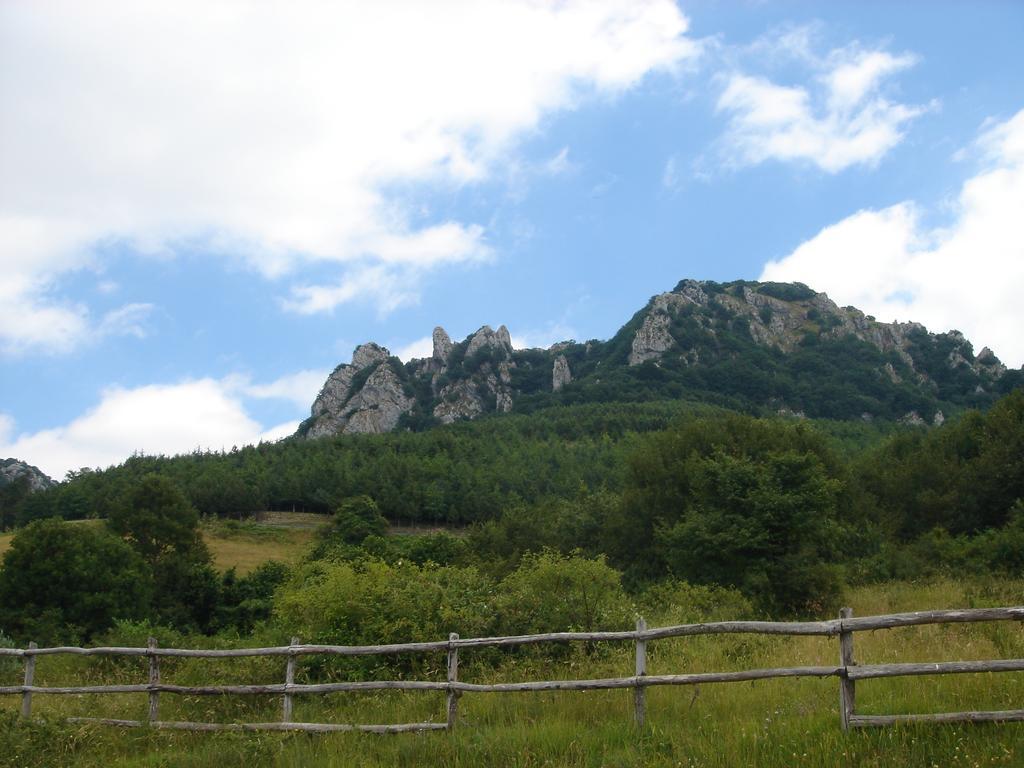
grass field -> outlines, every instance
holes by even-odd
[[[324,515],[307,515],[301,520],[292,520],[290,525],[284,522],[255,522],[209,521],[203,524],[202,531],[203,539],[210,551],[217,569],[223,571],[233,567],[239,575],[244,575],[269,559],[291,564],[299,559],[312,540],[317,526],[323,523]]]
[[[1024,728],[1020,725],[918,725],[841,733],[838,720],[838,681],[826,678],[649,689],[647,726],[641,730],[632,724],[632,695],[629,691],[469,694],[460,699],[460,724],[454,733],[379,735],[196,734],[60,724],[69,715],[142,718],[147,701],[144,695],[34,697],[33,711],[43,718],[27,725],[16,720],[18,696],[0,697],[0,766],[297,766],[723,766],[967,766],[1024,765]],[[836,639],[763,637],[735,635],[655,641],[649,646],[649,674],[837,663]],[[1024,708],[1024,674],[1008,673],[861,681],[857,692],[859,713],[933,712],[972,709]],[[915,627],[856,635],[855,654],[860,663],[1024,657],[1024,633],[1016,623]],[[920,609],[1020,604],[1024,583],[992,580],[986,583],[892,584],[854,590],[847,598],[857,616]],[[376,693],[297,698],[295,719],[335,722],[443,721],[443,693]],[[477,681],[599,677],[631,674],[633,648],[627,643],[596,656],[582,649],[557,659],[526,655],[512,656],[500,668],[474,665],[472,651],[464,650],[462,680]],[[161,699],[162,717],[248,721],[279,718],[280,702],[273,697],[178,698],[166,694]],[[170,683],[276,681],[283,677],[283,660],[242,660],[226,664],[204,661],[167,663],[163,678]],[[145,678],[141,660],[119,662],[43,657],[36,672],[39,685],[78,680],[133,683]],[[19,664],[0,672],[0,685],[17,682]],[[673,622],[668,615],[647,617],[651,626]],[[443,680],[443,656],[439,654],[433,676]]]
[[[201,528],[203,539],[212,554],[215,567],[222,572],[234,567],[239,575],[244,575],[260,564],[269,560],[276,560],[290,564],[297,561],[310,543],[318,526],[324,523],[326,516],[300,513],[262,513],[268,517],[251,521],[204,521]],[[0,533],[0,558],[8,548],[14,533]],[[80,521],[84,525],[98,525],[101,521]]]

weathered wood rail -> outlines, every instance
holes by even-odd
[[[1024,721],[1024,709],[931,714],[857,715],[855,707],[856,680],[922,675],[1024,671],[1024,659],[923,663],[859,664],[854,661],[854,633],[931,624],[1024,620],[1024,607],[926,611],[854,618],[849,608],[843,608],[838,619],[813,622],[726,621],[648,628],[641,617],[633,631],[599,632],[572,632],[464,639],[452,632],[448,640],[369,646],[304,645],[293,637],[289,646],[208,650],[161,648],[152,637],[146,647],[65,647],[38,648],[34,642],[24,649],[0,648],[0,655],[24,658],[23,684],[0,687],[0,695],[22,695],[22,715],[30,718],[33,695],[114,694],[147,693],[149,703],[147,720],[76,717],[72,722],[96,722],[125,727],[150,727],[202,731],[237,730],[309,731],[314,732],[362,731],[384,733],[452,729],[456,726],[459,697],[466,693],[634,689],[634,719],[642,727],[646,718],[645,689],[652,686],[722,683],[797,677],[838,677],[840,689],[840,720],[842,728],[889,725],[901,722],[983,722]],[[668,638],[737,633],[772,635],[839,637],[839,657],[837,666],[810,666],[666,675],[647,675],[647,649],[649,642]],[[629,677],[480,684],[458,680],[459,648],[518,646],[552,642],[582,642],[634,642],[636,653],[635,674]],[[445,721],[378,725],[296,722],[292,720],[294,696],[375,690],[419,690],[446,693]],[[294,683],[297,657],[312,654],[351,656],[446,652],[447,672],[445,681],[385,680],[303,684]],[[161,681],[160,657],[219,659],[280,655],[286,657],[284,683],[186,686]],[[213,723],[160,720],[159,711],[161,693],[180,695],[282,695],[282,716],[279,722],[249,723]],[[84,656],[133,656],[149,658],[149,674],[147,683],[80,686],[39,686],[34,684],[37,657],[62,654]]]

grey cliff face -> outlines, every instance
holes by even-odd
[[[433,415],[443,424],[450,424],[460,420],[475,418],[485,412],[484,403],[475,385],[466,379],[446,386],[440,390],[441,402],[433,409]]]
[[[497,332],[493,331],[490,326],[484,325],[470,339],[466,352],[466,357],[470,358],[483,349],[491,349],[510,357],[512,353],[512,348],[509,331],[504,325],[500,326]]]
[[[451,353],[453,345],[449,336],[443,327],[438,326],[433,329],[432,339],[433,347],[432,359],[436,362],[442,365],[446,364]]]
[[[512,378],[511,371],[515,366],[509,330],[503,325],[496,331],[485,325],[479,329],[468,339],[463,360],[472,362],[483,353],[490,352],[489,358],[462,380],[444,385],[437,393],[441,401],[432,409],[433,416],[444,425],[466,419],[473,419],[491,410],[500,413],[511,412],[513,405]],[[444,367],[434,381],[449,372]]]
[[[924,326],[915,322],[879,322],[853,307],[839,307],[824,293],[815,293],[799,285],[808,294],[802,298],[785,300],[744,286],[735,294],[721,292],[710,295],[697,281],[685,280],[673,291],[653,298],[641,325],[634,336],[628,362],[632,366],[670,354],[677,354],[686,364],[693,364],[700,358],[697,349],[681,349],[671,334],[672,322],[688,304],[701,308],[716,305],[747,322],[751,338],[759,344],[790,353],[799,347],[808,331],[820,333],[822,337],[836,339],[852,336],[873,345],[882,352],[893,353],[913,371],[918,384],[929,384],[927,376],[919,370],[911,353],[915,337],[943,338],[955,345],[946,358],[949,368],[966,366],[976,373],[996,379],[1007,370],[987,347],[974,358],[970,352],[970,344],[957,330],[941,334],[929,334]],[[890,363],[878,372],[899,384],[902,379]],[[706,330],[714,336],[714,320],[704,320]]]
[[[385,348],[371,342],[355,348],[351,362],[338,366],[327,379],[298,435],[310,438],[334,434],[387,432],[404,424],[413,430],[515,410],[519,397],[530,396],[532,405],[572,383],[584,399],[619,367],[655,363],[661,373],[641,371],[626,378],[616,375],[616,385],[644,387],[646,381],[680,381],[683,367],[706,366],[710,371],[750,352],[751,343],[772,350],[770,357],[756,352],[755,364],[799,376],[814,376],[799,359],[793,372],[785,368],[788,358],[821,343],[820,355],[850,355],[850,348],[828,342],[854,340],[876,347],[881,356],[859,348],[882,388],[916,388],[927,404],[916,413],[887,413],[890,401],[872,394],[876,416],[902,418],[908,423],[941,423],[944,417],[937,406],[960,403],[948,396],[990,398],[999,389],[993,385],[1007,370],[987,347],[975,356],[969,341],[956,331],[935,334],[914,322],[881,322],[853,307],[840,307],[826,295],[798,283],[710,282],[683,280],[671,291],[654,296],[643,311],[610,342],[560,342],[547,349],[513,350],[508,328],[484,326],[457,343],[440,327],[433,328],[431,357],[402,363]],[[817,415],[805,400],[788,404],[769,386],[766,405],[795,418]],[[870,411],[858,409],[865,419],[875,418]]]
[[[572,376],[568,362],[564,354],[559,354],[554,361],[552,371],[552,390],[556,392],[560,390],[572,381]]]
[[[632,349],[627,361],[630,366],[638,365],[648,360],[659,358],[674,345],[674,340],[669,330],[672,318],[664,311],[653,311],[646,316],[640,329],[638,329],[632,343]]]
[[[389,432],[394,429],[402,415],[410,410],[414,400],[405,394],[403,384],[389,364],[390,354],[388,350],[373,343],[357,346],[353,354],[352,363],[340,365],[328,378],[311,409],[311,421],[305,436],[312,438],[337,434]],[[360,375],[372,368],[369,374],[357,389],[353,386]]]
[[[433,330],[431,357],[402,364],[385,348],[373,343],[362,344],[354,350],[351,363],[339,365],[328,378],[312,407],[310,419],[300,428],[300,434],[312,438],[338,434],[387,432],[396,428],[404,415],[412,413],[418,405],[410,382],[429,384],[429,391],[435,401],[429,412],[440,424],[475,418],[489,412],[505,413],[512,410],[514,403],[512,383],[515,366],[510,334],[504,324],[496,330],[484,325],[461,344],[461,354],[455,359],[456,345],[440,325]]]
[[[0,461],[0,487],[16,482],[23,478],[27,481],[29,491],[34,492],[51,488],[57,483],[36,467],[25,462],[14,458],[8,458]]]

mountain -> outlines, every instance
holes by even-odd
[[[36,467],[14,458],[0,459],[0,489],[17,482],[24,477],[28,491],[46,490],[56,485],[55,481],[41,471]]]
[[[672,291],[655,296],[608,341],[561,342],[547,349],[513,350],[508,329],[485,326],[456,344],[442,328],[434,328],[432,357],[404,363],[373,342],[356,347],[351,363],[341,364],[330,374],[297,435],[312,438],[343,433],[380,433],[400,429],[417,430],[492,413],[529,412],[559,404],[682,399],[712,403],[742,410],[839,419],[885,419],[917,424],[939,424],[950,414],[969,407],[985,408],[1000,395],[1024,382],[1024,371],[1007,369],[987,346],[975,355],[972,344],[959,332],[931,333],[920,323],[883,323],[853,307],[839,307],[827,296],[798,283],[681,281]]]

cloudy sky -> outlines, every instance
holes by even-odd
[[[69,469],[110,465],[132,454],[218,449],[289,434],[305,415],[326,374],[362,341],[375,340],[405,359],[428,352],[430,330],[440,323],[458,340],[481,326],[507,324],[519,346],[544,346],[561,339],[607,338],[652,295],[670,289],[680,278],[798,280],[887,320],[919,320],[937,332],[956,327],[1015,367],[1024,361],[1024,5],[1018,2],[674,2],[670,0],[467,0],[343,2],[137,2],[6,0],[0,10],[0,453],[24,459],[59,478]]]

